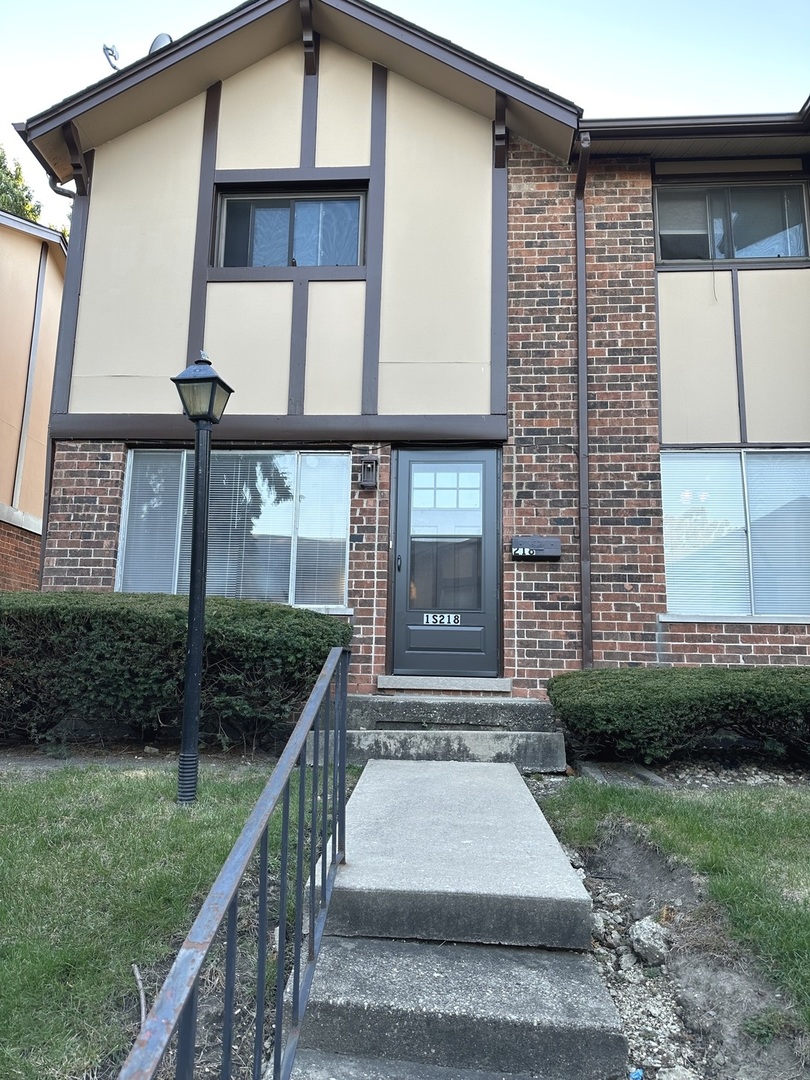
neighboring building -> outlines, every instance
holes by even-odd
[[[0,210],[0,376],[3,382],[0,397],[0,590],[35,590],[39,588],[43,505],[46,479],[51,386],[53,382],[58,324],[66,262],[66,245],[60,233]]]
[[[191,429],[169,380],[204,348],[235,393],[214,436],[209,591],[319,607],[354,622],[353,688],[542,695],[549,675],[585,664],[807,663],[810,596],[810,325],[807,191],[810,109],[795,116],[585,122],[574,105],[360,0],[255,0],[20,125],[20,132],[58,182],[77,181],[67,289],[51,423],[53,466],[43,587],[183,591],[188,577]]]

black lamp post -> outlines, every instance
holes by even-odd
[[[187,647],[185,673],[182,728],[178,775],[178,801],[182,805],[196,801],[198,770],[199,713],[200,709],[206,587],[210,459],[211,434],[212,426],[220,421],[232,390],[217,374],[205,353],[201,352],[199,360],[171,380],[177,387],[185,414],[195,425],[195,453]]]

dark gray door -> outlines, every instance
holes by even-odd
[[[398,455],[394,576],[393,652],[395,674],[496,677],[499,673],[499,520],[498,452],[494,450],[432,451],[400,451]]]

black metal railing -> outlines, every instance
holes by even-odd
[[[193,1080],[198,1053],[198,1008],[201,976],[216,938],[224,947],[222,969],[212,982],[221,990],[221,1004],[205,1012],[221,1016],[221,1038],[216,1049],[219,1062],[213,1069],[210,1052],[206,1056],[206,1075],[228,1080],[234,1075],[234,1046],[237,1023],[237,990],[244,996],[244,975],[238,975],[240,887],[258,857],[258,879],[255,890],[255,909],[249,916],[256,955],[251,975],[255,1020],[252,1035],[252,1061],[240,1056],[240,1074],[255,1079],[289,1080],[337,869],[345,856],[346,746],[346,709],[348,650],[333,647],[292,734],[266,786],[200,910],[118,1076],[118,1080],[146,1080],[174,1073],[176,1080]],[[278,888],[274,1022],[268,1023],[268,955],[273,943],[269,895]],[[269,822],[281,802],[281,835],[277,878],[270,875]],[[285,982],[290,988],[285,1010]]]

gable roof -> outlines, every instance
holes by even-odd
[[[48,171],[62,183],[73,177],[71,125],[75,130],[84,153],[169,110],[297,40],[303,42],[302,9],[310,5],[314,32],[478,113],[495,120],[498,95],[506,99],[506,127],[563,160],[569,160],[581,110],[571,102],[363,0],[251,0],[14,127]]]

